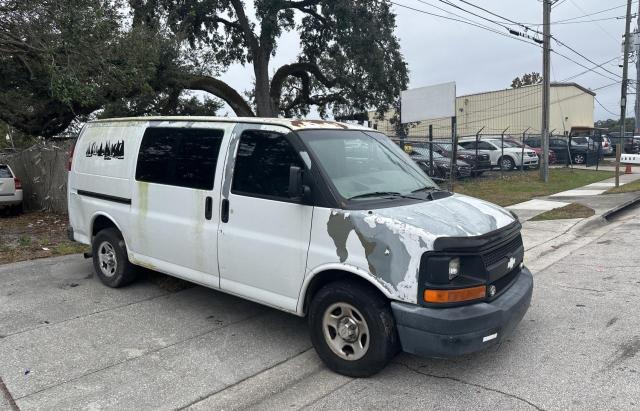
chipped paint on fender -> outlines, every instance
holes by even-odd
[[[326,217],[325,229],[334,251],[334,257],[344,264],[354,265],[368,272],[373,280],[389,292],[393,298],[403,301],[415,303],[417,299],[419,266],[423,253],[432,250],[434,242],[438,237],[462,237],[482,235],[509,225],[514,221],[513,216],[507,211],[498,206],[473,198],[460,195],[454,195],[445,198],[408,205],[372,210],[330,210]],[[354,243],[349,236],[353,232],[359,242]]]

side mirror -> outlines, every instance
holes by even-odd
[[[296,166],[291,165],[289,172],[289,182],[288,193],[290,198],[302,200],[310,191],[309,187],[303,184],[303,172],[301,168]]]

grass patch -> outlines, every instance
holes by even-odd
[[[607,190],[604,194],[609,194],[626,193],[640,191],[640,180],[636,180],[629,183],[622,185],[618,187],[613,187]]]
[[[67,216],[53,213],[40,212],[24,213],[19,216],[6,216],[0,215],[0,264],[77,253],[88,251],[88,247],[71,241],[67,239],[66,228],[68,224]]]
[[[564,219],[587,218],[592,216],[596,213],[593,209],[577,203],[572,203],[568,205],[563,207],[548,211],[538,215],[531,219],[531,221],[538,221],[551,220]]]
[[[529,200],[535,197],[544,196],[579,187],[613,177],[616,173],[609,171],[600,171],[563,168],[549,169],[549,182],[546,184],[539,179],[539,173],[536,169],[524,173],[516,172],[510,172],[503,179],[499,178],[479,180],[470,180],[456,184],[455,192],[475,197],[503,206],[511,205]]]

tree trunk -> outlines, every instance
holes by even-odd
[[[266,53],[261,53],[254,59],[255,91],[256,113],[257,117],[277,117],[277,108],[272,103],[270,93],[270,83],[268,70],[269,68],[269,55],[263,55]]]

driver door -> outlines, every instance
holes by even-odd
[[[222,212],[218,241],[221,282],[221,289],[273,306],[290,311],[296,310],[300,289],[304,278],[311,228],[313,206],[305,205],[289,196],[289,172],[292,165],[304,169],[304,162],[289,140],[292,135],[267,130],[246,130],[240,135],[236,152],[228,152],[228,159],[235,158],[232,175],[225,175],[225,186],[232,179],[228,198],[223,199]],[[231,150],[237,145],[231,144]]]

